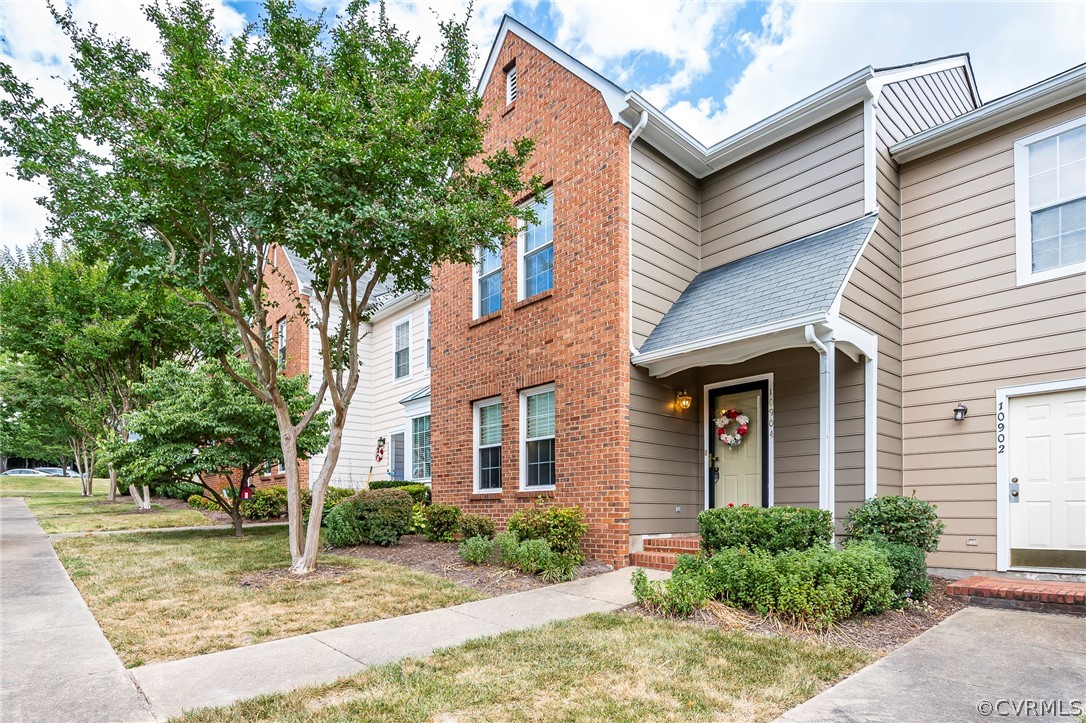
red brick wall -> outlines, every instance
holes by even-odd
[[[509,146],[515,137],[530,136],[538,141],[529,171],[552,185],[554,202],[554,292],[517,303],[517,254],[513,240],[503,249],[503,310],[480,322],[472,322],[472,269],[462,264],[435,268],[432,275],[433,337],[432,401],[433,498],[495,518],[502,525],[515,509],[531,504],[536,493],[519,492],[519,390],[553,381],[556,392],[556,490],[551,494],[557,504],[582,506],[590,526],[585,550],[595,558],[620,567],[628,563],[629,493],[629,392],[628,129],[614,124],[599,92],[510,33],[497,61],[496,69],[484,93],[484,111],[492,118],[485,144],[488,150]],[[503,403],[503,494],[473,495],[472,401],[499,395]],[[518,100],[506,109],[503,68],[515,60],[518,76]]]

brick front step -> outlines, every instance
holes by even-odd
[[[700,537],[696,536],[686,536],[682,537],[658,538],[647,538],[643,540],[645,551],[662,551],[696,553],[700,548]]]
[[[1042,581],[1022,579],[974,576],[948,584],[946,591],[948,595],[959,598],[971,605],[1008,608],[1042,612],[1052,612],[1086,617],[1086,583],[1055,581]]]
[[[630,558],[630,564],[635,566],[665,571],[669,571],[673,570],[677,563],[678,553],[674,552],[646,552],[631,553]]]

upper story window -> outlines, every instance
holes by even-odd
[[[556,477],[555,470],[555,394],[553,384],[521,392],[521,432],[522,436],[521,459],[521,484],[523,488],[530,489],[554,486]]]
[[[1086,121],[1077,119],[1016,141],[1014,146],[1017,265],[1017,281],[1022,285],[1086,272]]]
[[[411,373],[410,330],[410,319],[405,319],[394,326],[394,356],[393,360],[394,374],[394,379],[403,379],[409,377]]]
[[[506,101],[508,105],[515,102],[517,98],[517,71],[515,65],[510,65],[505,72],[505,79]]]
[[[474,403],[475,457],[475,491],[480,492],[500,491],[502,487],[501,441],[502,437],[502,407],[500,398],[494,398]]]
[[[500,248],[495,250],[479,249],[477,253],[477,262],[475,268],[475,317],[477,318],[500,310],[502,285],[501,252]]]
[[[431,310],[427,308],[426,315],[426,348],[425,353],[426,369],[431,370],[432,342],[432,331]]]
[[[530,202],[538,218],[538,224],[526,224],[521,226],[518,242],[519,299],[524,299],[551,289],[554,285],[553,270],[553,191],[549,188],[542,202]]]
[[[287,354],[287,322],[285,317],[280,319],[277,325],[277,352],[278,366],[280,370],[285,369]]]

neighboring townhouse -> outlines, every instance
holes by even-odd
[[[349,409],[340,453],[331,482],[333,486],[364,488],[369,481],[393,478],[428,481],[430,473],[429,426],[430,301],[428,293],[397,294],[386,284],[375,288],[372,305],[376,308],[362,330],[365,334],[360,343],[361,377]],[[268,298],[275,303],[269,318],[273,345],[286,374],[309,373],[311,391],[316,391],[323,375],[318,332],[307,323],[313,275],[301,258],[276,246],[265,274]],[[315,480],[324,465],[324,453],[301,462],[300,477],[305,484]],[[275,462],[269,463],[267,473],[256,480],[259,486],[285,484],[283,469]]]
[[[1053,263],[1051,235],[1038,240],[1036,284],[1016,286],[1015,261],[1013,143],[1083,116],[1083,67],[1062,76],[1059,93],[1021,93],[982,107],[966,55],[883,69],[866,68],[708,148],[635,93],[621,89],[508,16],[503,22],[480,81],[490,151],[526,135],[538,142],[529,170],[548,184],[539,224],[527,227],[499,253],[482,254],[476,266],[446,265],[433,269],[433,488],[435,498],[501,520],[540,497],[584,507],[589,521],[588,552],[611,564],[652,561],[642,550],[646,539],[695,533],[700,510],[729,505],[801,505],[831,510],[839,527],[852,507],[870,496],[913,492],[938,503],[949,527],[932,566],[959,569],[995,569],[997,487],[996,408],[1004,385],[1059,382],[1070,419],[1081,406],[1085,336],[1082,265],[1074,263],[1077,203],[1073,184],[1058,192],[1060,257]],[[1051,514],[1067,516],[1069,533],[1048,543],[1083,552],[1081,469],[1069,462],[1061,493],[1025,489],[1029,471],[1017,474],[1023,502],[1047,494]],[[1034,174],[1084,172],[1072,136],[1056,165]],[[1046,208],[1020,199],[1019,222],[1050,231]],[[1058,565],[1019,561],[1013,565],[1067,570],[1085,567],[1074,552]],[[1072,446],[1085,438],[1070,421],[1059,439]],[[1022,524],[1031,546],[1043,537],[1032,520]],[[1023,355],[1044,352],[1044,365]]]

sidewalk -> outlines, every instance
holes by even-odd
[[[535,590],[389,619],[359,624],[181,660],[144,666],[130,671],[150,703],[156,717],[164,719],[195,708],[224,705],[263,694],[287,691],[301,686],[328,683],[373,665],[426,655],[439,648],[452,646],[477,638],[592,613],[612,611],[634,602],[630,580],[633,567]],[[666,573],[647,571],[651,577],[667,577]]]
[[[1079,721],[1072,701],[1082,703],[1086,689],[1086,623],[1080,618],[1060,615],[967,607],[878,661],[785,714],[777,723],[860,721],[883,721],[901,723],[936,721],[957,722],[1008,719]],[[1049,706],[1048,716],[1041,712],[1044,704]],[[1060,704],[1065,715],[1057,715]]]
[[[52,549],[49,537],[44,533],[21,498],[0,498],[0,689],[0,719],[7,721],[152,721],[150,710]]]

